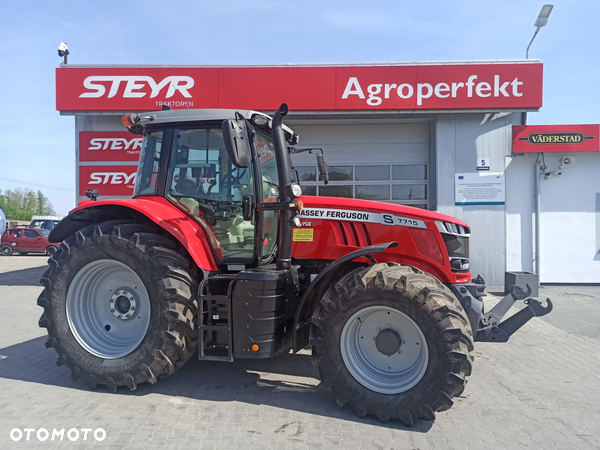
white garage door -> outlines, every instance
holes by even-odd
[[[431,209],[430,192],[434,187],[430,180],[434,178],[430,173],[429,156],[430,152],[429,133],[429,124],[419,124],[336,125],[291,125],[296,133],[300,134],[300,147],[319,147],[323,149],[329,168],[329,183],[326,187],[317,179],[316,156],[306,153],[293,155],[293,161],[305,194],[353,198],[382,201]]]

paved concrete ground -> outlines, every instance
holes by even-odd
[[[532,321],[506,344],[477,344],[474,372],[464,393],[450,410],[439,414],[435,423],[422,422],[410,430],[398,423],[382,424],[372,418],[358,419],[346,408],[338,408],[328,389],[321,387],[308,353],[266,361],[237,361],[233,364],[190,361],[172,377],[153,386],[142,385],[133,393],[123,388],[113,395],[103,388],[93,392],[81,381],[72,383],[68,369],[55,366],[56,353],[44,347],[45,331],[36,325],[42,310],[35,303],[41,288],[38,282],[47,260],[41,256],[0,257],[0,448],[87,448],[91,445],[100,448],[232,448],[419,449],[597,449],[600,445],[600,287],[543,287],[540,296],[552,296],[556,310],[544,318]],[[81,430],[78,441],[39,441],[35,434],[40,429],[105,429],[107,438],[97,443],[90,432],[85,442]],[[19,443],[10,439],[10,431],[15,428],[35,428],[28,442],[25,431]]]

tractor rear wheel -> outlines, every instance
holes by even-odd
[[[42,277],[41,282],[45,287],[38,300],[38,305],[45,309],[38,323],[48,331],[47,348],[53,347],[58,355],[57,366],[65,365],[71,369],[73,379],[84,378],[93,389],[98,385],[106,385],[114,393],[119,386],[127,385],[130,390],[135,390],[138,384],[146,382],[153,384],[160,378],[168,377],[192,355],[197,346],[196,319],[197,315],[195,271],[186,257],[177,251],[177,243],[171,238],[160,235],[154,227],[133,222],[111,221],[87,227],[65,240],[49,260],[50,267]]]
[[[357,269],[346,275],[327,291],[314,315],[311,342],[313,349],[313,362],[318,367],[322,383],[331,388],[339,406],[348,404],[358,416],[375,415],[383,422],[397,418],[411,427],[415,419],[434,420],[436,411],[443,411],[453,406],[452,398],[461,394],[471,372],[473,341],[468,319],[460,304],[450,291],[436,278],[413,267],[387,263]]]

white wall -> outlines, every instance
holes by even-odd
[[[506,261],[507,271],[516,272],[527,272],[534,273],[535,207],[535,175],[536,171],[535,162],[538,154],[525,154],[509,158],[505,175],[507,192],[506,215],[507,253]]]
[[[438,211],[465,221],[471,227],[470,254],[471,266],[473,275],[481,274],[485,278],[488,285],[503,285],[506,267],[505,252],[505,205],[482,206],[478,205],[455,205],[455,196],[454,187],[455,173],[475,173],[477,158],[489,158],[491,162],[490,171],[495,172],[504,172],[506,164],[506,157],[511,151],[512,133],[511,125],[519,123],[519,116],[515,114],[480,114],[446,114],[438,116],[436,131],[437,161]]]
[[[560,176],[552,175],[547,180],[541,177],[541,222],[540,282],[555,283],[600,283],[600,153],[557,153],[553,154],[545,153],[545,161],[549,171],[557,170],[563,156],[575,156],[576,165],[565,168]]]

